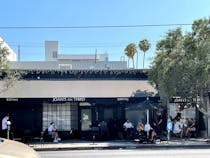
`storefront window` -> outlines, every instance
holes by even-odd
[[[43,106],[43,130],[45,130],[51,122],[55,122],[56,126],[57,127],[59,131],[69,131],[73,129],[78,129],[78,104],[76,103],[44,103]]]

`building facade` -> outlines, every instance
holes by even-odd
[[[16,82],[13,87],[0,94],[1,105],[0,108],[0,114],[2,117],[6,113],[10,113],[11,117],[12,125],[14,132],[17,136],[24,134],[24,131],[29,131],[35,135],[46,129],[50,122],[55,122],[59,130],[63,132],[68,132],[73,131],[82,137],[88,136],[90,133],[93,126],[104,120],[105,121],[112,125],[111,121],[116,121],[122,125],[122,122],[128,117],[132,118],[132,114],[127,115],[126,108],[134,104],[143,102],[149,96],[154,102],[158,102],[159,97],[155,97],[156,91],[148,82],[146,73],[139,70],[70,70],[66,71],[50,70],[43,71],[37,70],[22,70],[22,80]],[[135,115],[142,120],[144,115],[140,116],[135,112]],[[140,120],[132,120],[136,122]],[[1,81],[0,84],[4,84]]]
[[[96,53],[92,55],[77,55],[61,54],[59,51],[59,46],[57,41],[45,41],[45,61],[33,61],[29,62],[25,61],[10,61],[9,63],[11,70],[19,71],[22,75],[21,80],[15,82],[13,86],[0,93],[0,115],[2,119],[5,114],[10,113],[14,137],[22,137],[27,134],[34,136],[39,136],[41,132],[45,130],[53,120],[64,139],[66,134],[70,138],[70,133],[76,137],[83,138],[89,137],[94,126],[96,126],[102,121],[106,121],[109,129],[110,138],[116,138],[119,132],[123,131],[122,125],[127,118],[131,120],[135,125],[139,121],[145,121],[146,115],[144,110],[127,110],[127,108],[133,105],[140,104],[148,98],[157,104],[160,98],[156,96],[157,93],[154,87],[149,84],[146,70],[135,70],[127,69],[127,61],[108,61],[108,54],[100,54]],[[4,85],[4,80],[0,80],[0,87]]]

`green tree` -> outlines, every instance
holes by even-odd
[[[134,60],[134,56],[137,52],[137,46],[133,43],[129,43],[131,44],[127,45],[124,51],[125,51],[125,55],[129,58],[127,59],[132,59],[133,63],[133,68],[135,68]]]
[[[143,50],[144,55],[143,60],[143,67],[144,69],[145,55],[145,54],[149,49],[151,45],[147,39],[144,39],[139,42],[139,47],[142,52]]]
[[[156,56],[152,64],[151,69],[149,76],[150,81],[155,85],[159,92],[161,97],[167,102],[171,97],[178,96],[184,99],[190,99],[192,100],[200,96],[201,101],[200,106],[205,109],[205,104],[202,100],[202,96],[204,96],[205,90],[209,88],[208,85],[210,78],[209,79],[210,62],[209,58],[210,50],[210,19],[204,19],[195,21],[192,26],[192,31],[187,33],[184,36],[180,28],[168,32],[165,38],[158,42],[156,46]],[[207,114],[204,110],[203,113]]]
[[[0,44],[0,73],[2,76],[3,71],[8,70],[7,60],[8,52],[6,48],[1,48],[1,42]]]
[[[3,84],[0,88],[0,93],[4,92],[5,91],[13,85],[16,80],[20,79],[21,76],[20,73],[19,73],[15,71],[11,71],[8,65],[8,62],[7,57],[9,53],[7,49],[4,47],[2,47],[2,43],[0,43],[0,80],[3,80]]]

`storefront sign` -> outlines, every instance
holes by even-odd
[[[18,102],[18,98],[6,98],[6,101],[11,102]]]
[[[73,97],[75,98],[67,97],[54,97],[52,101],[53,102],[78,102],[82,101],[80,102],[85,101],[85,98],[81,97]]]
[[[121,97],[123,98],[117,98],[117,101],[129,101],[129,98],[125,98]]]
[[[193,102],[200,101],[200,98],[197,98],[197,101],[196,98],[185,98],[175,97],[173,98],[172,98],[171,102],[178,103],[186,103]]]
[[[179,98],[174,98],[173,102],[177,103],[182,102],[188,102],[188,100],[187,99]]]

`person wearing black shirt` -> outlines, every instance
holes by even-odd
[[[157,134],[157,135],[161,135],[162,134],[163,126],[163,119],[160,111],[158,111],[157,114],[157,118],[155,122],[153,123],[153,127],[155,131]]]

